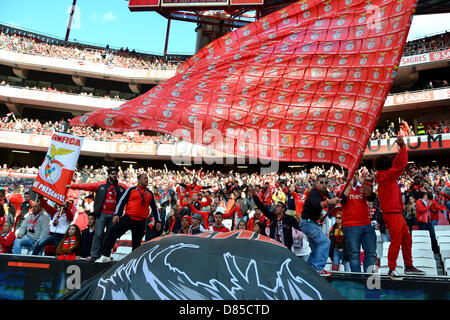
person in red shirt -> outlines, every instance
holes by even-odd
[[[435,197],[434,197],[432,192],[427,192],[427,197],[431,204],[430,209],[431,224],[434,226],[438,225],[439,221],[439,213],[441,209],[441,206],[438,201],[435,200]]]
[[[293,185],[290,190],[292,195],[293,195],[295,202],[295,207],[296,213],[300,219],[301,215],[302,209],[308,195],[308,190],[303,186]]]
[[[388,276],[393,280],[402,280],[403,278],[396,272],[397,260],[400,248],[401,246],[405,268],[404,273],[409,274],[424,275],[423,271],[419,270],[413,266],[412,251],[412,238],[403,215],[404,210],[404,206],[398,180],[408,164],[408,156],[405,143],[402,137],[398,136],[396,142],[398,144],[399,150],[393,161],[389,156],[381,156],[375,159],[376,179],[378,186],[378,197],[383,220],[389,231],[391,241],[388,252],[388,265],[389,269]]]
[[[94,262],[103,263],[111,261],[110,255],[116,241],[120,237],[130,229],[132,233],[132,246],[133,250],[140,246],[145,233],[146,224],[150,213],[150,207],[152,211],[152,215],[155,220],[155,228],[158,232],[162,230],[162,225],[163,219],[157,207],[154,195],[148,188],[148,178],[147,174],[143,173],[138,176],[138,185],[128,188],[119,201],[116,208],[113,219],[113,225],[107,237],[103,251],[102,256]],[[125,214],[122,213],[125,209]]]
[[[0,253],[12,253],[13,244],[16,237],[14,232],[12,232],[12,228],[7,221],[3,225],[2,232],[0,236]]]
[[[431,209],[433,205],[433,196],[431,192],[427,193],[424,192],[421,199],[416,200],[416,216],[417,224],[420,230],[428,230],[430,234],[432,249],[434,253],[439,253],[439,247],[437,241],[433,224],[432,225]]]
[[[213,231],[224,232],[229,232],[230,230],[226,227],[223,224],[223,213],[219,211],[215,213],[214,218],[214,222],[216,222],[212,225],[212,229]]]
[[[270,224],[270,220],[266,217],[263,215],[261,210],[257,208],[255,208],[255,212],[254,214],[249,220],[247,224],[247,229],[249,230],[253,230],[254,225],[256,222],[260,222],[265,224],[268,228]]]
[[[361,245],[364,252],[364,263],[363,261],[364,272],[373,272],[375,271],[368,268],[375,266],[376,250],[376,234],[369,217],[369,207],[366,201],[373,202],[376,197],[372,190],[371,184],[367,180],[367,173],[362,175],[356,172],[343,194],[341,203],[343,230],[348,245],[350,264],[350,268],[352,272],[361,272],[360,253]]]

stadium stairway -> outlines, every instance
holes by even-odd
[[[425,271],[426,276],[446,276],[450,277],[450,225],[439,225],[435,227],[436,235],[439,247],[439,253],[433,253],[431,245],[431,238],[428,231],[424,230],[413,230],[412,233],[413,242],[412,249],[412,253],[414,264],[417,268]],[[388,260],[387,258],[390,242],[383,242],[379,232],[377,229],[377,256],[380,257],[380,270],[381,274],[388,274]],[[397,271],[401,274],[403,274],[404,268],[403,258],[400,250],[397,262]],[[328,258],[325,270],[331,271],[331,259]],[[343,265],[340,265],[339,272],[345,271]]]

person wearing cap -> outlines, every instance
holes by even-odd
[[[119,200],[125,192],[128,187],[124,184],[118,182],[118,171],[117,167],[110,167],[108,170],[108,176],[105,182],[100,182],[81,184],[73,184],[66,186],[71,189],[95,192],[94,205],[94,212],[96,219],[95,233],[91,249],[91,253],[92,261],[95,261],[99,256],[102,249],[105,237],[109,232],[113,224],[112,222],[116,206]]]
[[[200,233],[205,231],[205,230],[202,225],[203,217],[198,213],[194,213],[192,216],[192,224],[191,226],[192,230],[192,234]]]
[[[195,233],[192,232],[191,223],[192,225],[192,220],[191,216],[187,215],[184,215],[181,219],[181,228],[178,232],[178,234],[196,234],[201,232],[197,229]]]
[[[274,207],[274,211],[270,211],[259,198],[256,193],[255,189],[251,188],[249,191],[249,196],[253,198],[255,203],[257,207],[270,221],[269,230],[269,237],[273,239],[278,241],[286,246],[290,251],[293,243],[292,228],[300,230],[297,219],[292,216],[285,214],[286,210],[286,205],[282,202],[277,202]]]

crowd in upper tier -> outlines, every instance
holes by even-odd
[[[108,45],[106,48],[94,48],[86,45],[70,43],[71,44],[51,44],[41,41],[36,38],[23,36],[16,34],[7,34],[0,32],[0,49],[5,49],[19,53],[33,55],[74,60],[81,64],[86,63],[99,63],[104,65],[134,69],[148,69],[171,70],[176,70],[182,62],[166,62],[159,56],[144,54],[129,49],[111,50]]]

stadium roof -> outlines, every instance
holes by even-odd
[[[206,24],[216,25],[220,25],[222,20],[223,26],[227,27],[238,28],[243,26],[250,22],[238,17],[241,15],[250,12],[256,8],[261,9],[261,16],[267,15],[297,1],[298,0],[264,0],[264,5],[260,6],[250,6],[237,8],[236,12],[232,15],[231,19],[221,19],[219,17],[203,16],[200,12],[200,8],[194,8],[198,11],[192,10],[192,13],[187,13],[191,10],[178,8],[178,10],[172,10],[175,8],[170,8],[170,10],[166,10],[163,8],[155,8],[151,9],[147,8],[129,8],[133,11],[140,10],[154,10],[166,18],[176,20]],[[418,4],[415,15],[446,13],[450,13],[450,1],[446,0],[418,0]],[[207,7],[207,5],[202,9],[207,10],[211,10],[215,9],[219,10],[225,8],[213,7]]]
[[[424,14],[443,13],[450,13],[450,1],[446,0],[419,0],[416,12],[416,14]]]

